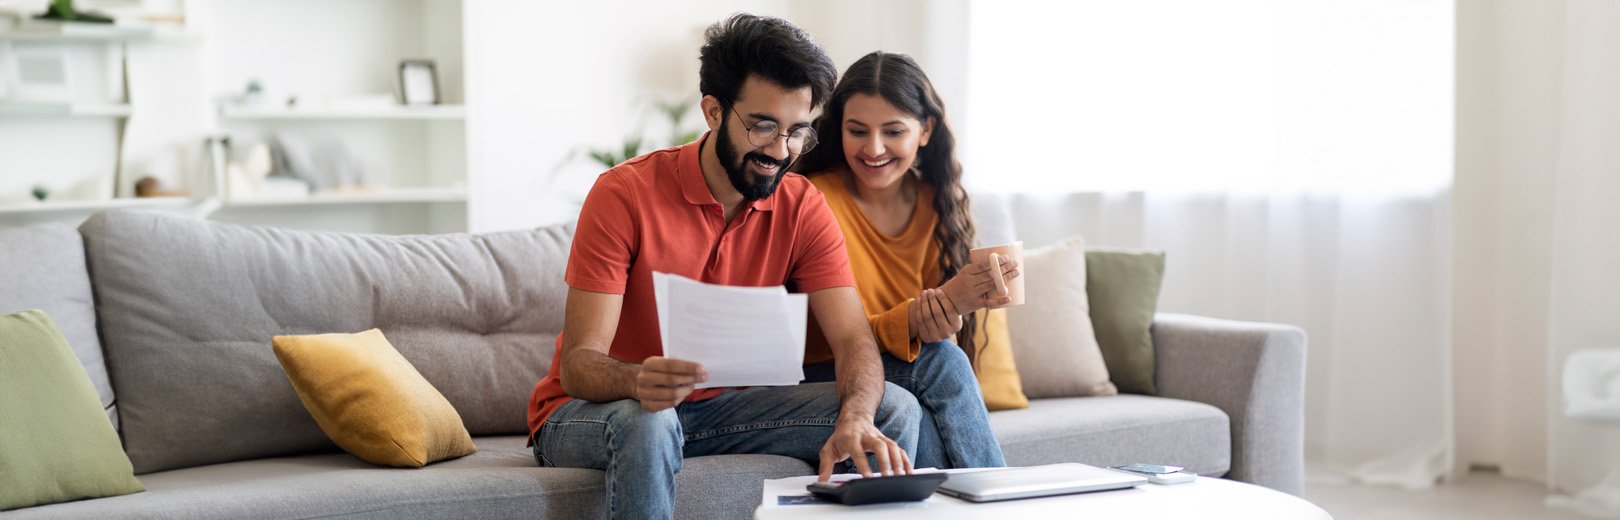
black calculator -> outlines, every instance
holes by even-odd
[[[807,486],[807,490],[823,500],[848,505],[857,505],[925,500],[949,477],[944,473],[923,474],[865,478],[852,480],[841,483],[817,482]]]

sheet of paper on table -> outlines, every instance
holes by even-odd
[[[701,363],[710,378],[694,388],[797,385],[804,377],[802,368],[808,305],[808,295],[788,293],[784,287],[739,287],[710,284],[673,274],[654,272],[653,278],[658,320],[665,357]]]

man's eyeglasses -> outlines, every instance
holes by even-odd
[[[813,149],[818,143],[817,134],[813,128],[808,126],[802,126],[794,127],[790,133],[783,134],[779,132],[779,123],[769,120],[762,120],[750,125],[736,110],[727,110],[737,114],[737,118],[744,124],[748,132],[748,141],[757,148],[764,148],[772,145],[781,137],[787,137],[787,147],[790,154],[800,155]]]

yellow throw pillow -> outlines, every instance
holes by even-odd
[[[384,337],[378,329],[358,333],[273,337],[274,351],[299,398],[324,432],[341,448],[370,463],[399,467],[419,467],[440,460],[464,456],[478,451],[456,410]]]
[[[977,310],[977,333],[974,338],[976,344],[971,357],[975,373],[981,388],[986,406],[990,411],[1027,408],[1028,400],[1022,389],[1022,383],[1015,364],[1006,317],[1006,309]]]

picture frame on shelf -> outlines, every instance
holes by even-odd
[[[58,45],[0,42],[0,76],[5,84],[0,87],[0,98],[12,101],[66,103],[73,101],[72,72],[65,49]]]
[[[432,60],[422,59],[409,59],[400,61],[399,70],[399,78],[400,100],[403,105],[436,105],[441,103],[435,64]]]

